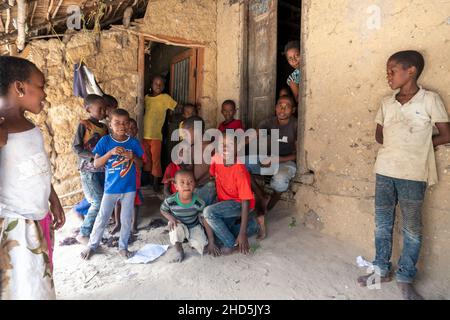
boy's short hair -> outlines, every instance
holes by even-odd
[[[296,108],[296,105],[293,97],[288,95],[282,95],[284,96],[280,96],[277,100],[277,105],[278,103],[278,102],[282,99],[288,100],[293,108]]]
[[[115,116],[124,116],[128,117],[129,120],[130,118],[129,112],[124,109],[119,108],[114,110],[111,113],[111,118],[113,118]]]
[[[296,49],[300,51],[300,42],[298,41],[290,41],[285,45],[283,54],[286,55],[288,51],[292,49]]]
[[[404,69],[407,69],[414,66],[417,70],[417,75],[416,80],[419,78],[423,71],[425,66],[425,61],[423,55],[417,51],[412,50],[409,50],[405,51],[401,51],[396,53],[389,58],[389,61],[394,61],[402,65]]]
[[[98,101],[106,102],[105,101],[103,97],[96,94],[89,94],[89,96],[88,94],[84,100],[84,107],[86,108],[92,104]]]
[[[174,180],[175,182],[178,176],[186,174],[192,176],[190,177],[194,178],[194,173],[192,171],[184,169],[181,169],[177,171],[174,176]]]
[[[236,108],[236,103],[232,100],[226,100],[222,103],[222,107],[225,105],[229,105],[233,106],[233,107],[236,111],[237,106]]]
[[[164,77],[160,75],[156,75],[152,77],[151,80],[151,84],[153,84],[153,82],[157,79],[161,79],[164,85],[166,82],[166,81]]]
[[[183,104],[182,107],[183,112],[185,108],[193,108],[196,112],[196,108],[197,109],[195,105],[191,103],[185,103],[187,104]]]
[[[183,121],[182,128],[187,130],[195,127],[195,122],[201,122],[202,124],[202,131],[206,130],[205,129],[205,123],[203,119],[201,117],[197,116],[193,116]]]
[[[134,118],[129,117],[130,124],[131,123],[132,123],[136,124],[137,127],[137,122]]]
[[[110,95],[106,94],[102,96],[104,97],[103,98],[108,107],[112,107],[117,108],[118,106],[118,102],[116,98]]]

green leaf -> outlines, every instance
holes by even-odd
[[[291,221],[289,225],[289,228],[293,228],[296,227],[296,219],[295,217],[291,217]]]
[[[5,232],[9,232],[15,228],[18,224],[18,220],[15,220],[10,223],[8,225],[5,231]]]

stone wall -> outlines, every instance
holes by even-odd
[[[72,192],[81,189],[81,186],[77,169],[77,159],[72,149],[72,142],[76,128],[80,119],[88,116],[83,107],[82,99],[73,96],[73,67],[70,62],[78,62],[82,60],[95,75],[98,82],[103,91],[116,97],[119,101],[120,107],[125,108],[135,117],[137,109],[136,103],[137,89],[137,54],[138,42],[136,36],[131,36],[126,33],[107,31],[103,31],[98,38],[91,33],[80,32],[76,34],[65,44],[56,39],[32,41],[26,51],[26,58],[32,61],[44,72],[47,82],[46,90],[48,103],[41,114],[37,116],[31,116],[41,129],[45,137],[46,148],[50,156],[54,174],[53,181],[57,193],[61,196]],[[69,205],[80,199],[80,195],[63,199],[63,204]]]
[[[427,66],[420,82],[424,87],[439,92],[450,111],[450,83],[448,57],[442,53],[450,51],[450,2],[437,0],[417,1],[400,0],[396,1],[340,0],[331,3],[318,1],[304,1],[303,10],[304,82],[305,133],[305,143],[307,167],[315,173],[315,183],[311,186],[301,185],[296,196],[299,211],[307,224],[335,237],[353,243],[361,248],[361,254],[372,260],[374,252],[374,186],[375,176],[372,172],[379,146],[375,141],[375,128],[374,119],[383,96],[392,94],[386,82],[386,61],[390,55],[399,50],[412,49],[420,50],[424,54]],[[419,279],[428,280],[422,282],[434,286],[432,291],[435,298],[450,296],[450,249],[450,147],[441,147],[436,153],[440,182],[438,186],[429,189],[424,210],[424,243],[419,270]],[[398,258],[401,241],[399,220],[395,229],[394,263]]]
[[[216,125],[217,103],[217,43],[216,38],[217,4],[217,0],[150,0],[148,4],[146,14],[140,29],[144,32],[150,34],[179,38],[190,41],[205,43],[204,69],[202,70],[204,78],[202,91],[202,95],[200,100],[201,108],[201,115],[209,127]]]

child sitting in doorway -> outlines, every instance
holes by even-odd
[[[106,173],[104,193],[99,213],[96,219],[87,247],[81,254],[82,259],[89,259],[99,245],[113,209],[119,199],[121,202],[121,226],[119,242],[119,254],[123,257],[127,258],[132,255],[128,250],[128,242],[130,235],[134,203],[136,192],[136,172],[135,165],[141,166],[140,159],[143,157],[144,153],[138,140],[128,135],[130,120],[129,113],[123,109],[117,109],[112,112],[110,127],[112,133],[102,138],[93,151],[95,155],[94,164],[96,168],[105,166]]]
[[[166,112],[174,110],[177,106],[177,102],[171,98],[168,94],[162,93],[164,89],[164,80],[160,75],[153,78],[151,85],[151,93],[145,97],[144,131],[143,138],[144,149],[148,160],[144,167],[144,172],[153,176],[153,188],[155,192],[159,192],[159,180],[162,176],[161,158],[162,138],[162,128],[165,121]]]

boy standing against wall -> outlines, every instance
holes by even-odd
[[[394,95],[384,99],[375,120],[377,124],[376,135],[377,142],[383,145],[379,151],[375,166],[376,178],[375,205],[375,241],[376,255],[374,263],[376,272],[381,278],[381,282],[391,281],[391,268],[392,238],[396,204],[399,203],[403,219],[403,247],[396,273],[396,280],[404,299],[411,300],[420,300],[424,299],[414,290],[412,284],[417,271],[416,265],[419,257],[422,241],[422,207],[427,186],[437,183],[437,172],[435,160],[434,148],[450,142],[450,128],[448,115],[442,100],[438,94],[424,89],[416,84],[425,66],[423,55],[415,51],[402,51],[391,56],[387,63],[387,78],[390,87],[396,91]],[[373,274],[357,278],[361,286],[370,285]],[[440,134],[433,136],[433,126],[437,127]]]

